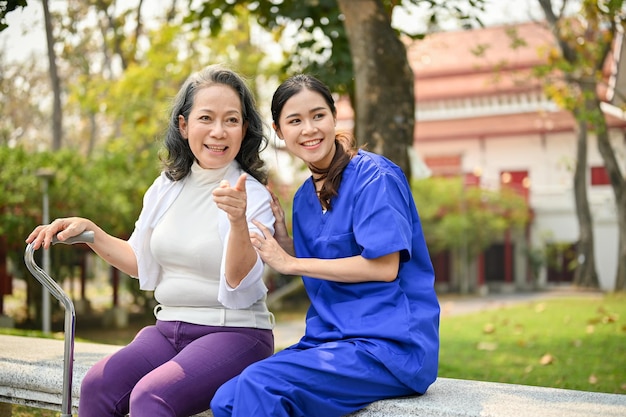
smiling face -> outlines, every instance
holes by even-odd
[[[322,95],[304,87],[300,92],[296,93],[287,100],[281,110],[275,126],[278,137],[284,141],[289,151],[309,165],[313,165],[316,169],[325,169],[329,167],[335,152],[335,128],[336,120],[329,106]]]
[[[243,118],[240,99],[237,93],[230,87],[220,84],[215,84],[199,89],[194,98],[194,103],[187,120],[179,114],[179,127],[182,137],[188,141],[191,150],[198,164],[205,169],[215,169],[224,167],[234,160],[240,149],[246,131],[246,127]]]

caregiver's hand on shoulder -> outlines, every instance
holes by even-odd
[[[291,256],[295,256],[295,252],[293,248],[293,241],[289,234],[287,229],[284,211],[277,196],[271,191],[270,192],[272,198],[270,205],[275,218],[274,228],[275,230],[274,237],[281,247]]]

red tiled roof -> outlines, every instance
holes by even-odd
[[[442,100],[461,99],[542,91],[540,80],[532,74],[533,68],[547,61],[543,57],[550,48],[555,47],[553,37],[547,28],[540,23],[530,22],[509,26],[497,26],[465,31],[444,32],[428,35],[424,40],[412,41],[407,46],[408,58],[414,73],[416,102],[420,104]],[[420,120],[418,111],[418,119],[415,126],[415,137],[417,141],[429,141],[443,139],[455,139],[497,136],[499,137],[547,132],[572,131],[575,127],[575,121],[569,112],[563,111],[541,113],[537,112],[427,121]],[[345,125],[355,117],[348,99],[338,100],[338,122]],[[626,126],[626,121],[607,116],[609,126]],[[517,47],[512,47],[513,39],[524,41]],[[606,76],[610,74],[610,63],[603,68]],[[607,89],[603,87],[598,92],[604,95]]]
[[[575,130],[576,123],[571,113],[567,111],[559,111],[555,112],[541,112],[523,113],[443,120],[423,121],[416,121],[414,128],[414,134],[415,142],[429,142],[441,140],[451,140],[473,138],[483,138],[496,137],[500,138],[533,134],[554,133]],[[605,114],[608,127],[613,128],[626,128],[626,121],[611,115]]]
[[[540,51],[553,45],[552,36],[546,28],[536,23],[527,23],[514,26],[498,26],[469,31],[444,32],[428,35],[425,39],[416,41],[407,46],[408,59],[415,75],[416,87],[416,100],[421,101],[436,100],[455,97],[463,97],[507,93],[540,89],[539,80],[531,75],[532,68],[545,62],[540,56]],[[514,48],[512,33],[516,33],[518,39],[522,39],[526,45]]]
[[[562,112],[552,113],[525,113],[445,120],[428,121],[416,122],[415,127],[415,137],[417,142],[424,142],[472,138],[485,138],[493,136],[501,137],[543,133],[550,133],[570,131],[575,124],[573,117],[569,112]]]

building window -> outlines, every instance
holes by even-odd
[[[502,171],[500,174],[500,180],[501,186],[512,189],[522,196],[528,201],[529,194],[531,183],[528,171],[524,170],[525,171]]]
[[[610,185],[610,180],[607,172],[604,166],[594,166],[590,168],[591,186],[597,186]]]

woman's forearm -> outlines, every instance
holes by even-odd
[[[352,283],[372,281],[381,281],[390,282],[394,280],[397,276],[399,268],[399,253],[396,252],[376,259],[367,259],[361,256],[355,256],[346,258],[330,259],[304,258],[291,258],[285,267],[283,273],[291,275],[303,275],[337,282]]]
[[[126,241],[110,235],[105,232],[95,224],[88,229],[94,231],[94,242],[88,244],[90,248],[104,260],[121,271],[131,276],[137,277],[138,271],[137,258],[130,244]]]
[[[250,240],[248,225],[245,222],[240,225],[235,225],[231,224],[231,228],[227,245],[225,264],[225,272],[226,280],[231,288],[236,288],[247,275],[254,266],[257,261],[258,256]]]

